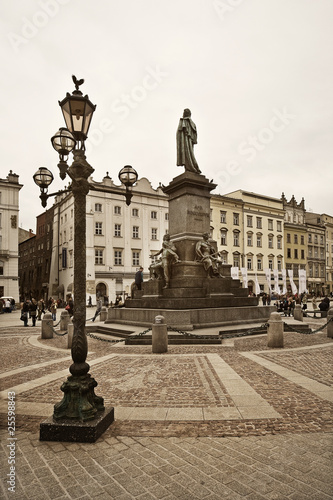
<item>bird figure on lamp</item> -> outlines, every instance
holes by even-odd
[[[75,75],[72,75],[72,79],[75,85],[76,89],[76,91],[79,91],[79,86],[83,84],[84,83],[84,79],[82,79],[78,80]]]

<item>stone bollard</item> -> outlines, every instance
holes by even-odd
[[[167,326],[165,323],[165,318],[159,315],[155,317],[155,322],[152,326],[152,353],[164,353],[168,351],[168,337]]]
[[[60,330],[63,331],[67,331],[68,325],[68,324],[70,321],[70,317],[68,311],[64,310],[61,312],[60,321]]]
[[[48,339],[53,338],[53,322],[51,313],[47,312],[48,313],[45,313],[43,318],[41,321],[41,338],[44,339]]]
[[[327,337],[332,338],[333,338],[333,307],[330,307],[329,311],[328,312],[327,321],[330,321],[327,326]]]
[[[279,313],[273,312],[270,316],[268,323],[267,335],[268,335],[267,343],[268,347],[275,348],[284,346],[284,340],[283,336],[284,326],[282,319]]]
[[[294,319],[303,322],[303,317],[302,306],[300,304],[296,304],[295,306],[294,313]]]
[[[105,306],[104,305],[101,309],[100,316],[100,321],[101,321],[105,322],[107,318],[107,310]]]
[[[73,337],[74,330],[74,326],[72,322],[69,322],[67,328],[68,332],[67,343],[67,348],[71,350]]]

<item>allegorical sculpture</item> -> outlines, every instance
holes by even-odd
[[[176,248],[170,240],[170,235],[166,234],[163,238],[162,248],[157,254],[149,256],[152,258],[161,255],[161,258],[150,266],[150,270],[152,278],[161,279],[165,279],[165,288],[168,288],[171,276],[171,268],[174,263],[181,262],[176,252]]]
[[[203,234],[203,239],[198,241],[196,244],[196,257],[198,261],[202,262],[206,271],[209,277],[221,277],[221,274],[219,273],[218,266],[220,263],[219,256],[219,252],[217,252],[213,246],[209,241],[209,236],[208,232]]]
[[[186,171],[201,173],[194,155],[193,147],[197,142],[197,133],[196,126],[191,118],[191,111],[186,108],[183,113],[183,117],[181,118],[178,126],[176,140],[177,138],[177,166],[184,166]]]

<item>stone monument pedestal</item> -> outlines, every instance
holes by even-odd
[[[169,195],[169,235],[180,261],[172,265],[169,283],[162,279],[152,279],[143,283],[141,290],[134,291],[133,297],[127,299],[123,308],[109,308],[106,323],[114,322],[128,324],[147,326],[151,325],[156,315],[163,315],[167,324],[180,329],[186,329],[267,321],[271,312],[276,311],[275,307],[258,307],[258,297],[248,297],[248,289],[242,288],[239,280],[233,280],[230,273],[231,265],[218,265],[218,275],[210,277],[196,251],[197,242],[202,241],[204,233],[210,234],[210,192],[217,186],[201,174],[186,171],[174,178],[168,186],[163,188],[164,192]],[[217,243],[209,239],[209,244],[217,250]]]

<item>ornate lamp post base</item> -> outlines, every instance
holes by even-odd
[[[52,416],[40,424],[40,441],[74,442],[78,442],[82,443],[87,442],[93,443],[99,438],[114,421],[114,407],[107,407],[104,411],[98,412],[96,417],[92,420],[82,421],[75,420],[68,418],[57,421]]]
[[[94,378],[89,374],[78,376],[73,375],[68,377],[67,381],[62,384],[61,389],[64,393],[64,396],[61,402],[57,403],[54,407],[53,419],[57,420],[65,418],[86,421],[94,419],[99,411],[100,412],[105,411],[104,400],[102,397],[95,395],[94,388],[98,385]]]

